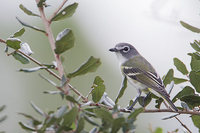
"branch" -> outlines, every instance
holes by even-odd
[[[176,116],[175,118],[180,122],[178,123],[182,123],[181,124],[184,128],[188,130],[189,133],[192,133],[190,129],[184,124],[180,121],[180,118],[179,120]]]
[[[68,0],[63,0],[63,2],[61,4],[55,11],[49,19],[48,21],[51,23],[52,18],[56,16],[56,14],[60,11],[67,1]]]

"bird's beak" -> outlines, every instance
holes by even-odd
[[[116,52],[119,51],[115,48],[112,48],[108,50],[112,52]]]

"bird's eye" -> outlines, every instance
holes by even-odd
[[[125,52],[125,53],[129,51],[131,49],[127,46],[123,48],[123,52]]]

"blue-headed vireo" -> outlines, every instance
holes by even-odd
[[[134,102],[129,109],[132,109],[133,107],[136,103],[138,99],[137,98],[141,95],[141,91],[145,91],[147,90],[160,97],[160,96],[169,103],[169,104],[173,110],[178,111],[178,110],[171,100],[170,101],[169,95],[166,91],[163,82],[159,76],[156,72],[152,65],[142,56],[139,53],[133,46],[127,43],[119,43],[113,48],[109,49],[109,51],[114,52],[115,52],[117,56],[120,63],[122,73],[134,87],[138,90],[139,94],[136,98]]]

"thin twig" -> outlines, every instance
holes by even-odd
[[[192,133],[190,129],[184,124],[180,121],[180,119],[176,117],[175,117],[179,122],[180,123],[181,123],[181,124],[184,128],[188,130],[189,133]]]
[[[49,19],[48,21],[51,23],[52,18],[54,18],[59,11],[60,11],[67,1],[68,0],[63,0],[63,2],[61,4],[55,11]]]

